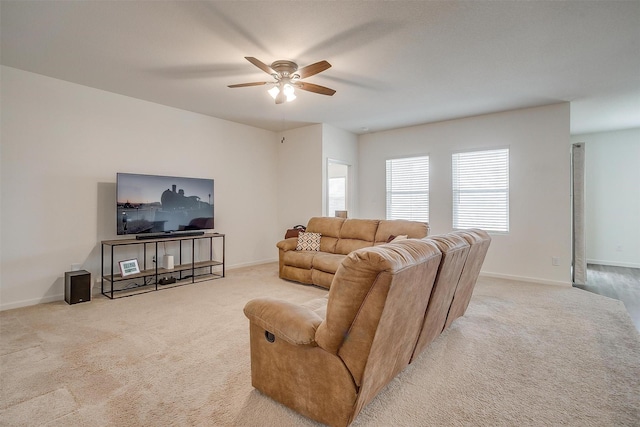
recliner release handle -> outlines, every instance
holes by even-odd
[[[265,331],[265,337],[267,341],[271,343],[275,342],[275,335],[268,331]]]

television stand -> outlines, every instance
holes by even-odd
[[[176,231],[157,233],[149,233],[139,234],[135,236],[136,240],[140,240],[163,239],[177,237],[200,236],[204,234],[204,231],[192,230],[194,231]]]
[[[101,269],[101,293],[111,299],[176,287],[201,281],[225,277],[225,235],[218,233],[205,233],[201,231],[187,231],[174,233],[164,233],[158,237],[143,239],[133,238],[101,241],[102,262]],[[119,271],[118,262],[134,258],[134,254],[142,251],[142,257],[139,261],[140,272],[124,276]],[[164,254],[173,255],[176,259],[176,264],[171,270],[159,265]]]

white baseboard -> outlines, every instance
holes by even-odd
[[[225,267],[226,270],[232,270],[246,267],[250,267],[269,263],[276,263],[278,262],[278,258],[272,258],[274,259],[269,259],[251,262],[235,264],[234,265],[226,266]]]
[[[2,311],[30,306],[58,301],[64,301],[64,294],[60,294],[58,295],[48,296],[40,298],[25,300],[4,304],[0,304],[0,311]]]
[[[495,278],[530,283],[550,285],[567,287],[571,287],[572,283],[569,281],[556,281],[544,279],[527,277],[521,276],[508,275],[499,273],[483,272],[481,270],[480,276],[491,278]]]
[[[59,301],[64,302],[64,294],[55,295],[13,302],[5,304],[0,304],[0,311],[3,311],[18,308]],[[230,270],[270,263],[277,263],[279,258],[272,258],[258,261],[236,264],[229,266],[225,266],[225,270]],[[101,285],[98,281],[92,284],[92,297],[95,296],[101,295]]]
[[[634,268],[640,268],[640,264],[634,263],[621,262],[613,261],[599,260],[587,259],[587,264],[593,264],[609,266],[621,267]]]
[[[555,281],[543,279],[488,272],[481,272],[480,276],[523,282],[559,286],[572,286],[571,282]],[[64,301],[64,294],[60,294],[36,299],[26,300],[5,304],[0,304],[0,311],[57,301]],[[226,270],[232,270],[264,264],[278,262],[278,258],[274,258],[257,261],[237,264],[226,266]],[[97,282],[92,288],[92,295],[100,294],[100,286]],[[593,261],[587,261],[590,263],[600,263]]]

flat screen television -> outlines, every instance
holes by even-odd
[[[117,173],[116,193],[117,207],[117,235],[141,235],[145,233],[167,233],[194,230],[214,229],[214,179],[163,176],[126,173]]]

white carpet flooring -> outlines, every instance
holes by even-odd
[[[64,301],[0,312],[0,426],[318,426],[251,388],[248,323],[241,310],[249,299],[267,295],[300,303],[324,295],[326,290],[280,280],[277,276],[277,263],[227,271],[226,278],[115,300],[97,296],[90,302],[68,306]],[[640,338],[621,302],[576,289],[480,278],[466,316],[459,319],[367,406],[352,426],[640,426]]]

